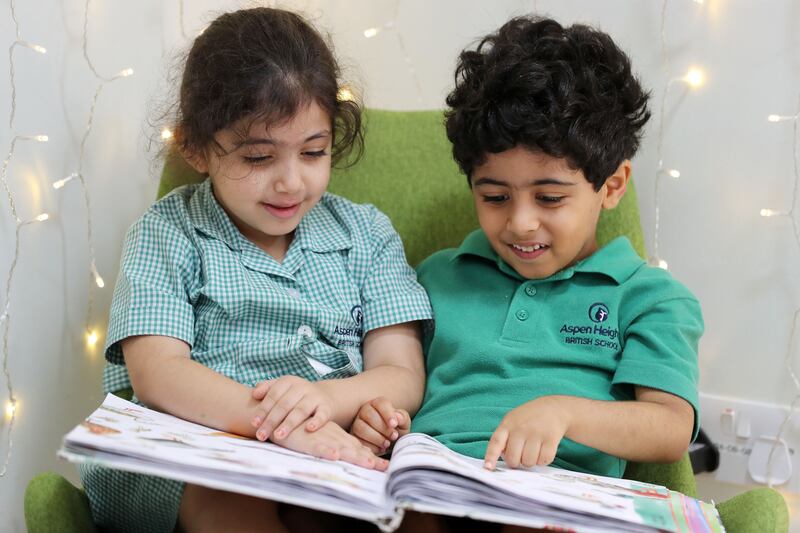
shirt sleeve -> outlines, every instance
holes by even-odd
[[[386,216],[376,209],[371,225],[370,235],[372,252],[372,260],[362,288],[362,300],[364,308],[364,332],[386,326],[420,320],[428,320],[433,316],[428,297],[424,289],[417,281],[415,272],[407,263],[401,239]]]
[[[182,340],[192,345],[194,338],[194,312],[189,300],[189,289],[192,278],[196,277],[197,254],[196,249],[183,231],[158,214],[149,211],[130,228],[126,236],[120,269],[112,301],[105,353],[106,358],[110,363],[124,364],[120,341],[132,336],[145,335],[169,336]]]
[[[704,328],[700,304],[692,297],[679,297],[661,301],[650,305],[630,323],[624,334],[624,349],[613,380],[613,385],[624,384],[647,387],[664,391],[679,397],[690,403],[695,412],[693,439],[697,434],[699,427],[698,380],[698,344]]]

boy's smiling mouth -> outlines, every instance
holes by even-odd
[[[535,259],[546,251],[551,246],[540,243],[537,243],[528,245],[512,244],[514,243],[508,245],[517,256],[523,259]]]

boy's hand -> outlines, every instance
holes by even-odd
[[[277,442],[285,438],[304,422],[306,422],[304,428],[310,432],[316,431],[331,419],[333,401],[322,389],[311,382],[296,376],[283,376],[277,379],[260,382],[252,391],[252,397],[262,402],[251,421],[252,426],[257,428],[256,437],[262,441],[269,439]]]
[[[565,403],[557,396],[544,396],[528,402],[510,411],[503,419],[490,439],[485,457],[485,467],[491,470],[495,468],[498,458],[502,455],[507,465],[512,468],[549,465],[554,460],[558,445],[569,428],[570,416]]]
[[[340,460],[366,468],[384,471],[388,468],[388,461],[378,457],[370,450],[334,422],[326,422],[317,431],[309,432],[303,427],[298,427],[279,443],[283,447],[299,452],[330,460]]]
[[[351,434],[358,438],[361,443],[377,455],[384,454],[399,437],[409,432],[411,419],[407,411],[395,408],[389,399],[379,397],[363,405],[359,410],[351,427]]]

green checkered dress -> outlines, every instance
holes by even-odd
[[[113,392],[130,386],[119,343],[130,336],[145,335],[173,336],[190,344],[192,358],[223,375],[247,385],[289,374],[315,380],[352,376],[363,370],[361,347],[365,333],[379,327],[432,318],[428,298],[405,259],[402,243],[387,217],[372,206],[355,204],[329,193],[301,220],[283,263],[279,263],[242,236],[215,199],[209,180],[201,184],[180,187],[154,205],[128,231],[111,309],[106,348],[105,392]],[[88,465],[80,469],[96,523],[102,527],[122,531],[172,531],[176,524],[183,483]]]

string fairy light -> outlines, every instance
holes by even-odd
[[[100,74],[94,65],[88,53],[88,28],[90,4],[91,0],[85,0],[82,46],[82,50],[85,61],[90,70],[99,81],[91,101],[89,114],[79,148],[78,169],[67,176],[53,183],[53,188],[57,190],[62,188],[73,180],[77,180],[80,184],[83,195],[86,213],[86,232],[89,251],[89,272],[91,280],[97,288],[104,289],[105,283],[96,265],[96,256],[94,244],[92,216],[90,195],[84,172],[84,167],[87,141],[92,130],[97,102],[102,91],[106,85],[119,79],[131,76],[135,73],[131,67],[123,69],[113,76],[105,77]],[[97,342],[97,334],[91,328],[90,324],[94,310],[94,291],[90,285],[88,292],[88,299],[85,323],[85,328],[87,336],[87,344],[91,349]],[[183,11],[183,2],[180,0],[181,14]],[[94,335],[94,342],[88,342],[92,335]]]
[[[395,0],[392,17],[381,26],[371,27],[363,30],[363,34],[366,39],[374,38],[385,30],[393,32],[395,36],[408,71],[411,76],[417,91],[417,99],[420,104],[423,100],[422,95],[422,85],[415,67],[408,51],[402,32],[398,31],[396,22],[398,18],[400,4],[399,0]]]
[[[11,99],[8,125],[12,137],[7,155],[0,168],[0,180],[7,199],[11,216],[15,224],[15,232],[13,254],[5,282],[5,300],[0,317],[0,324],[2,328],[2,370],[8,397],[5,407],[5,417],[7,421],[5,453],[0,472],[0,477],[4,477],[8,471],[13,449],[13,432],[18,413],[19,400],[15,394],[12,377],[9,367],[9,340],[12,321],[11,317],[13,286],[19,255],[21,231],[23,227],[48,220],[50,215],[43,212],[32,219],[24,220],[19,216],[15,200],[8,183],[8,171],[18,141],[48,142],[49,138],[45,134],[27,135],[15,134],[14,124],[16,115],[16,92],[14,51],[19,45],[42,54],[46,53],[46,49],[41,45],[33,44],[21,38],[21,28],[15,12],[15,0],[10,0],[10,13],[15,26],[16,38],[9,48],[9,66],[11,89]]]
[[[690,89],[697,89],[705,83],[705,75],[699,67],[692,67],[681,77],[670,77],[670,67],[669,56],[667,52],[666,25],[666,16],[668,0],[662,0],[660,33],[661,41],[662,68],[667,80],[661,95],[659,111],[659,121],[657,145],[657,157],[658,163],[654,185],[654,215],[653,238],[653,253],[649,259],[649,264],[668,270],[668,263],[660,255],[659,247],[660,227],[660,187],[662,179],[666,177],[677,179],[681,176],[680,170],[673,168],[665,168],[663,158],[664,130],[667,98],[670,91],[675,84],[683,84]],[[699,5],[704,2],[695,0]]]
[[[793,122],[793,162],[794,180],[792,196],[788,211],[781,211],[765,208],[760,210],[760,216],[765,217],[771,217],[778,216],[787,217],[791,219],[795,241],[798,251],[800,251],[800,223],[796,214],[798,206],[798,191],[800,191],[800,155],[798,151],[798,122],[800,122],[800,95],[798,95],[797,112],[793,115],[768,115],[767,120],[773,123],[788,121]],[[772,471],[774,455],[785,431],[793,417],[800,400],[800,380],[794,370],[792,363],[793,347],[795,343],[798,323],[800,316],[800,307],[796,307],[793,313],[789,332],[787,348],[784,361],[788,374],[795,388],[795,395],[789,406],[788,412],[781,423],[768,455],[766,476],[767,484],[772,487]]]

